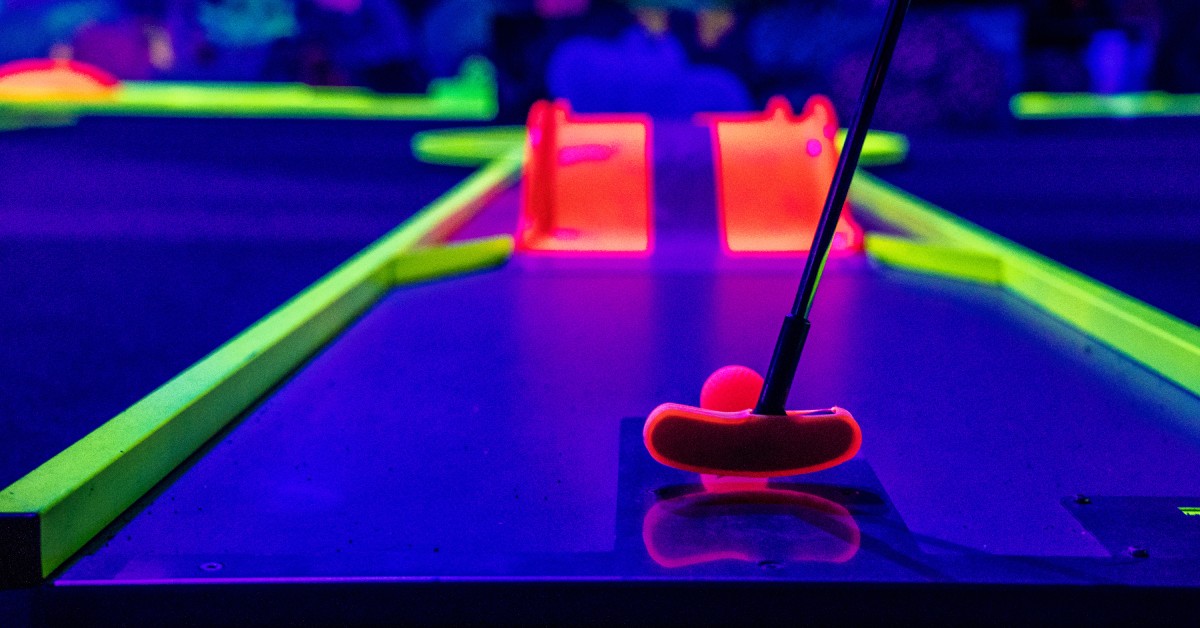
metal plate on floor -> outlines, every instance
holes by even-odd
[[[1136,558],[1174,559],[1179,560],[1200,559],[1200,497],[1113,497],[1081,495],[1064,500],[1064,505],[1099,542],[1115,556],[1129,556]]]

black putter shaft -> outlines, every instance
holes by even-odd
[[[754,413],[761,415],[784,416],[786,403],[810,327],[808,316],[827,256],[849,189],[899,35],[903,20],[911,0],[891,0],[860,98],[859,108],[851,123],[813,240],[793,307],[789,315],[785,317]]]

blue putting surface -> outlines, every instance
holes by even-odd
[[[902,188],[1196,325],[1200,325],[1200,295],[1195,279],[1200,270],[1200,161],[1192,157],[1200,146],[1200,118],[1075,121],[1043,121],[1024,123],[1002,131],[912,135],[910,159],[904,165],[877,169],[879,175]]]
[[[697,482],[694,475],[663,471],[621,436],[623,419],[643,416],[660,401],[694,402],[706,374],[729,362],[762,368],[795,280],[791,267],[713,273],[685,265],[648,272],[518,260],[495,272],[397,290],[375,307],[173,481],[58,578],[57,584],[225,582],[451,578],[743,578],[927,581],[1098,582],[1114,558],[1061,503],[1073,494],[1200,496],[1200,481],[1176,471],[1200,457],[1200,435],[1182,419],[1200,414],[1200,402],[996,290],[871,268],[858,258],[830,264],[814,314],[814,329],[791,402],[794,408],[841,405],[852,410],[866,433],[857,475],[838,469],[798,479],[827,492],[841,486],[877,494],[903,531],[876,543],[837,567],[771,555],[788,568],[765,576],[735,560],[668,569],[652,560],[642,526],[628,526],[630,500],[648,509],[658,502],[642,492]],[[638,481],[634,495],[622,496],[619,481],[630,464]],[[1169,583],[1176,577],[1156,572],[1127,581]],[[1060,559],[1090,561],[1065,574]],[[884,523],[867,517],[864,530]]]
[[[780,483],[770,505],[726,503],[695,492],[696,477],[661,468],[639,446],[636,424],[659,402],[694,403],[705,376],[726,363],[765,367],[779,320],[791,302],[802,259],[730,260],[717,256],[705,135],[692,128],[656,129],[656,252],[648,261],[518,257],[499,270],[395,290],[81,555],[54,581],[59,588],[111,584],[459,581],[717,581],[1068,584],[1196,584],[1200,576],[1177,562],[1148,562],[1132,569],[1065,502],[1077,494],[1185,499],[1200,495],[1195,474],[1178,473],[1200,457],[1199,400],[997,289],[878,268],[859,255],[830,260],[813,312],[814,328],[791,399],[792,408],[847,407],[864,428],[860,457],[844,467]],[[484,211],[493,225],[516,213],[511,191]],[[723,521],[746,534],[714,534]],[[716,548],[704,540],[714,537],[738,542]]]
[[[421,164],[412,159],[409,142],[413,132],[431,125],[399,122],[248,120],[95,119],[83,119],[74,127],[5,132],[0,140],[0,267],[5,271],[0,283],[0,430],[8,444],[0,449],[0,487],[9,484],[187,367],[441,194],[469,171]]]
[[[884,617],[903,606],[911,616],[1079,618],[1141,616],[1128,598],[1149,593],[1123,585],[1197,586],[1195,546],[1169,537],[1200,503],[1200,481],[1189,470],[1200,455],[1199,400],[998,289],[878,268],[859,255],[830,260],[813,312],[814,328],[790,402],[794,408],[847,407],[864,428],[862,453],[843,467],[773,483],[767,493],[744,498],[700,491],[697,477],[654,464],[639,442],[640,422],[661,401],[694,403],[706,375],[731,362],[763,369],[798,279],[802,259],[728,260],[717,255],[709,139],[703,128],[655,124],[656,252],[649,261],[560,260],[519,256],[499,270],[396,289],[124,515],[39,590],[33,612],[61,624],[179,614],[226,623],[335,622],[398,616],[439,623],[501,618],[530,623],[586,619],[710,622],[750,617],[725,600],[761,600],[749,609],[776,618]],[[14,478],[192,362],[451,186],[465,171],[417,165],[406,155],[413,124],[95,120],[73,128],[11,135],[27,169],[5,180],[22,191],[5,199],[0,255],[29,271],[10,275],[0,322],[20,331],[0,355],[4,388],[0,422],[28,446],[5,448],[0,471]],[[1044,253],[1070,255],[1074,241],[1085,273],[1110,265],[1133,273],[1124,289],[1186,318],[1196,296],[1178,287],[1189,260],[1149,277],[1107,253],[1109,241],[1146,249],[1126,234],[1143,219],[1136,206],[1159,218],[1144,229],[1147,242],[1190,242],[1189,187],[1165,183],[1129,188],[1111,174],[1136,139],[1063,132],[1049,136],[914,138],[912,165],[883,171],[891,180]],[[499,196],[481,224],[515,225],[515,190]],[[1046,169],[1069,169],[1063,146],[1101,160],[1076,169],[1076,190]],[[40,182],[61,163],[73,164],[66,186]],[[1167,133],[1134,162],[1174,146]],[[891,600],[864,609],[866,592]],[[28,600],[0,597],[22,613]]]

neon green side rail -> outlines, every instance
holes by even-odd
[[[394,286],[501,265],[511,256],[513,244],[508,236],[442,246],[426,246],[444,224],[465,220],[519,174],[522,157],[519,148],[483,167],[419,213],[203,359],[10,486],[0,491],[0,583],[33,583],[50,574],[221,429],[244,412]]]
[[[525,128],[521,126],[495,126],[482,128],[440,129],[420,132],[414,135],[412,142],[413,153],[422,161],[444,165],[476,165],[497,157],[523,143],[525,138]],[[906,159],[910,148],[907,137],[899,133],[872,130],[867,134],[859,164],[866,166],[880,166],[901,163]],[[846,136],[846,129],[838,131],[837,141],[841,146]]]
[[[511,255],[512,243],[506,236],[444,247],[419,248],[435,239],[449,225],[464,222],[495,193],[518,175],[522,159],[521,136],[510,129],[456,138],[448,135],[417,136],[413,143],[426,158],[464,164],[492,160],[430,206],[171,381],[3,491],[0,500],[0,582],[34,582],[50,574],[221,429],[242,414],[395,285],[500,265]],[[907,231],[909,238],[870,233],[866,249],[874,259],[893,266],[1004,287],[1197,395],[1200,389],[1200,330],[1122,293],[1064,267],[860,171],[851,190],[851,199],[862,212]]]
[[[861,171],[856,177],[851,192],[852,203],[886,222],[907,230],[913,239],[877,234],[867,235],[866,246],[869,255],[882,263],[911,270],[1001,286],[1085,334],[1099,340],[1193,394],[1200,395],[1200,329],[1143,302],[958,217]]]
[[[316,87],[300,84],[169,82],[126,81],[120,84],[110,99],[0,100],[0,120],[7,119],[16,127],[22,118],[105,115],[174,117],[401,119],[442,120],[491,120],[497,113],[497,95],[494,71],[489,61],[473,57],[464,62],[457,77],[432,80],[426,94],[379,94],[363,88],[349,87]]]
[[[1173,94],[1165,92],[1143,92],[1116,94],[1026,92],[1014,95],[1009,102],[1010,112],[1018,119],[1034,120],[1108,118],[1178,117],[1200,115],[1200,94]]]

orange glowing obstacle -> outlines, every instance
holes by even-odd
[[[516,241],[517,251],[552,253],[602,253],[648,255],[652,247],[652,167],[649,117],[643,114],[575,114],[564,100],[552,104],[543,101],[533,105],[528,118],[527,157],[522,185],[522,206]]]
[[[102,99],[111,98],[118,84],[116,78],[100,69],[78,61],[55,59],[28,59],[15,61],[0,65],[0,100],[15,100],[26,101],[68,99]]]
[[[800,116],[796,116],[785,98],[776,96],[770,100],[763,113],[706,114],[700,118],[708,124],[712,134],[720,230],[724,249],[730,253],[804,253],[810,248],[839,158],[836,142],[837,118],[831,102],[823,96],[811,96]],[[861,246],[862,232],[844,207],[832,243],[832,252],[858,250]]]

